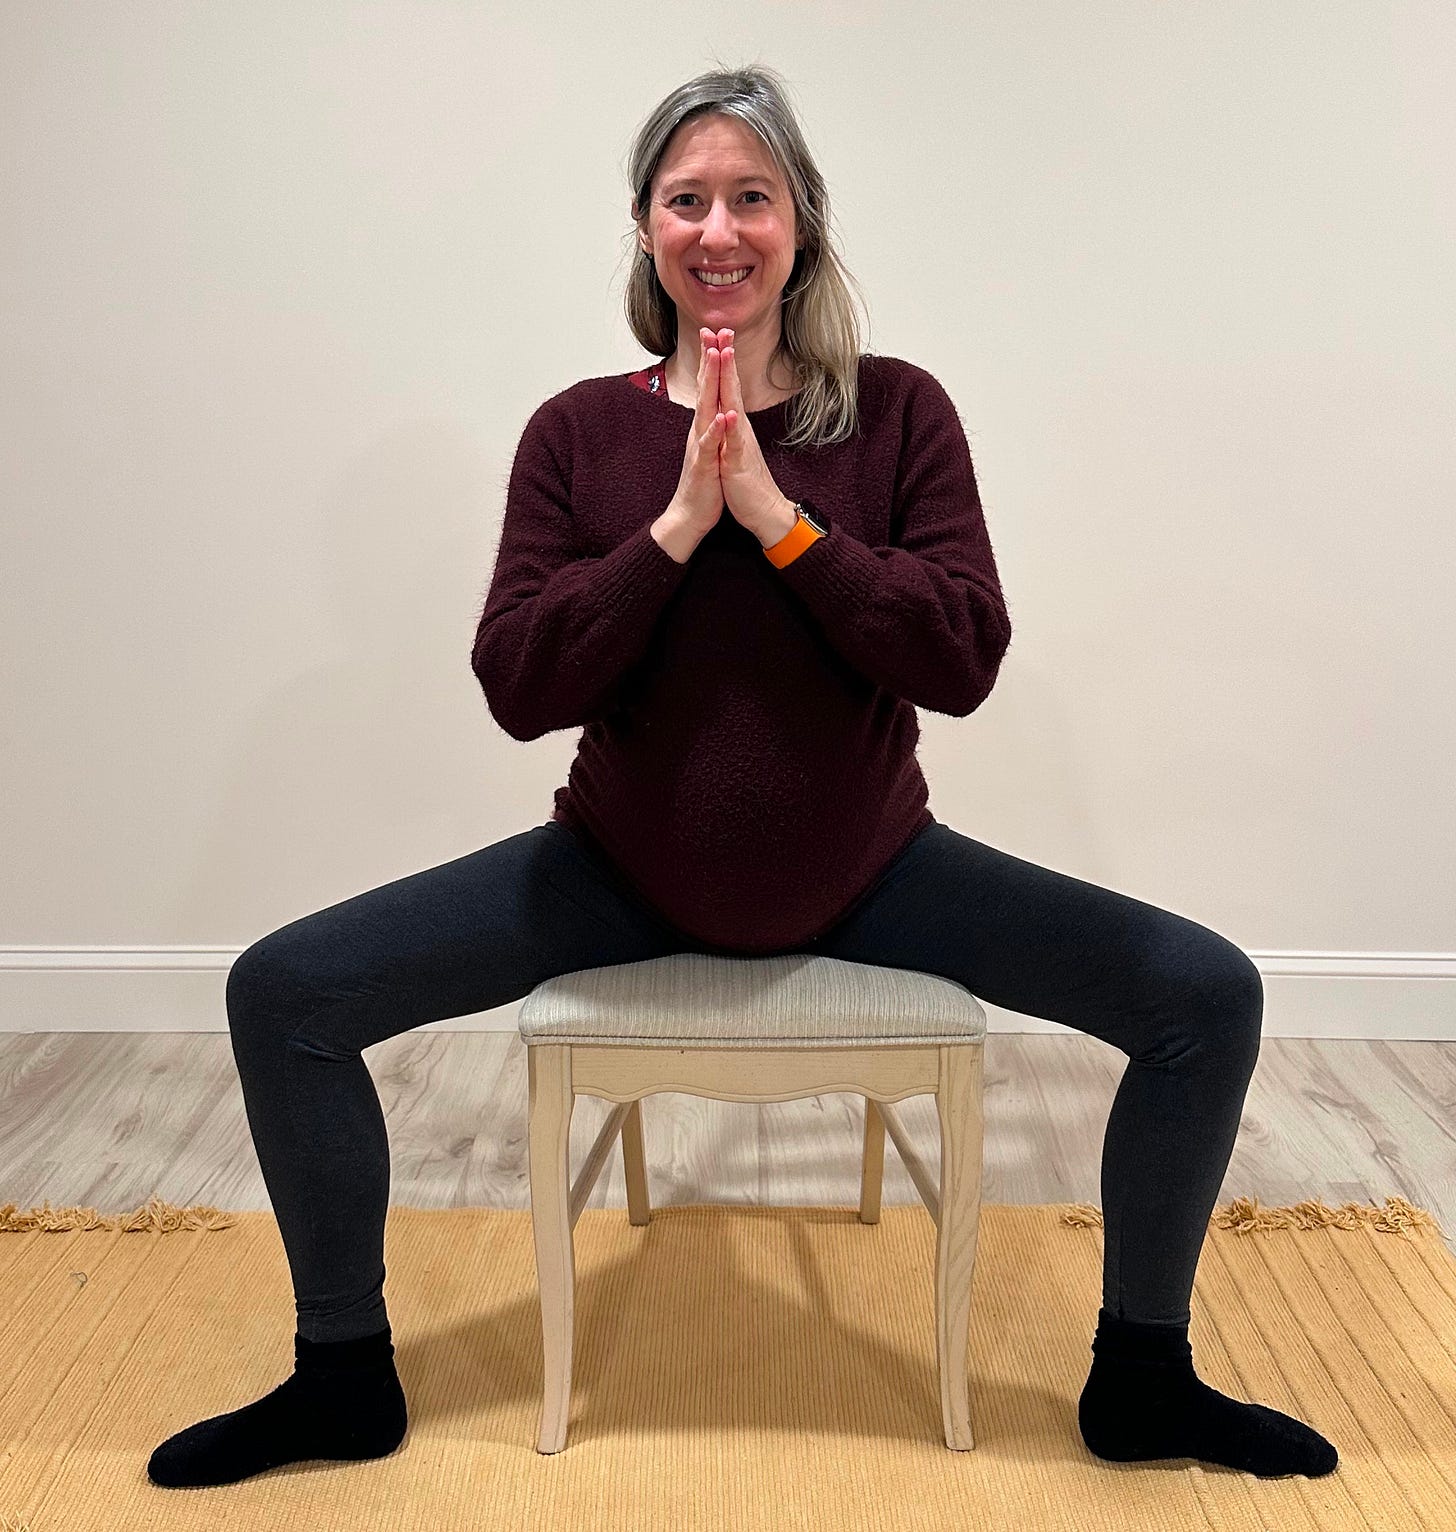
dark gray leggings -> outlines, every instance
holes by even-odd
[[[524,998],[540,981],[567,972],[690,951],[752,956],[699,944],[670,925],[629,887],[595,842],[552,820],[434,868],[404,877],[287,924],[246,948],[228,973],[225,1005],[250,1128],[290,1266],[300,1335],[317,1342],[362,1337],[386,1325],[383,1251],[391,1163],[381,1105],[361,1050],[427,1022],[485,1011]],[[1197,1262],[1235,1140],[1261,1037],[1263,986],[1256,964],[1233,943],[1192,920],[994,849],[937,822],[920,832],[830,931],[795,951],[944,975],[987,1003],[1088,1032],[1129,1056],[1107,1120],[1101,1165],[1104,1254],[1102,1305],[1116,1317],[1186,1324]]]

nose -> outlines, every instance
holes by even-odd
[[[705,251],[718,250],[730,253],[736,248],[738,242],[733,211],[727,204],[715,201],[707,215],[703,240]]]

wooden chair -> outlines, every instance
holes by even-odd
[[[862,1223],[878,1222],[886,1129],[937,1227],[935,1290],[936,1347],[945,1442],[953,1451],[973,1448],[968,1396],[967,1341],[982,1173],[984,1010],[968,989],[941,976],[804,954],[742,958],[686,952],[646,961],[580,970],[542,981],[521,1004],[518,1029],[528,1048],[530,1193],[544,1342],[544,1397],[537,1451],[554,1454],[565,1447],[571,1384],[575,1274],[572,1230],[620,1131],[630,1224],[647,1225],[650,1215],[639,1102],[644,1095],[668,1090],[740,1102],[782,1101],[832,1092],[859,1092],[866,1101],[859,1216]],[[938,1187],[889,1104],[915,1094],[934,1094],[937,1103],[941,1167]],[[586,1093],[617,1103],[599,1131],[574,1184],[569,1184],[569,1138],[575,1096]]]

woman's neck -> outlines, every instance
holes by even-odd
[[[666,359],[664,373],[669,397],[672,401],[693,409],[697,407],[697,384],[696,373],[685,379],[677,369],[678,363],[677,352]],[[751,387],[742,383],[742,393],[746,413],[768,408],[793,396],[797,389],[775,389],[765,379]]]

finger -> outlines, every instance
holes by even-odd
[[[736,406],[741,406],[741,399],[739,391],[739,382],[736,372],[736,357],[731,343],[722,364],[722,390],[726,398]]]

